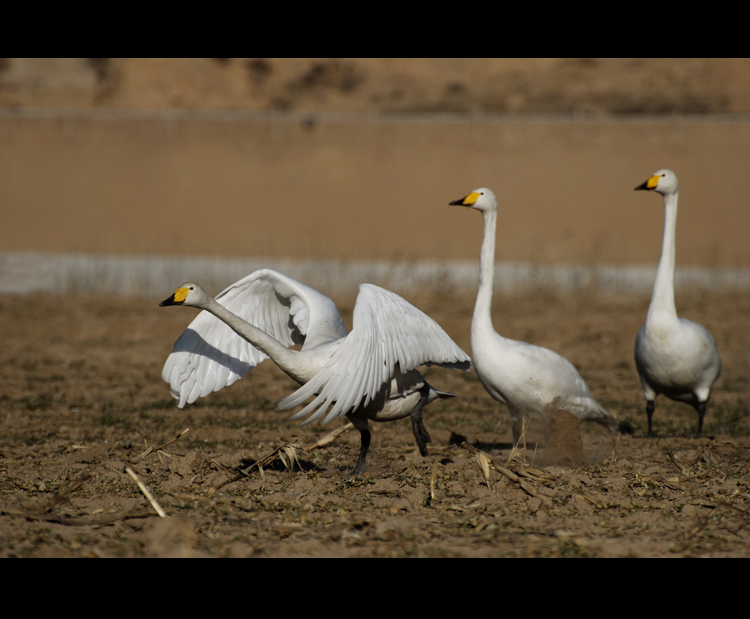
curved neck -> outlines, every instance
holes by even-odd
[[[649,315],[663,315],[676,316],[676,310],[674,302],[675,245],[678,192],[664,195],[665,219],[661,255],[658,267],[649,311]]]
[[[299,382],[306,382],[310,377],[300,375],[298,359],[299,352],[286,347],[280,342],[260,329],[247,322],[220,304],[214,298],[210,298],[201,307],[215,316],[226,324],[241,337],[272,359],[280,369]]]
[[[480,262],[478,291],[476,300],[472,325],[482,325],[492,327],[491,311],[493,298],[495,252],[495,246],[497,211],[485,211],[483,217],[484,233],[480,253]]]

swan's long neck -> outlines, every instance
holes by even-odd
[[[665,219],[662,248],[650,305],[648,315],[652,320],[659,317],[670,318],[677,317],[674,299],[675,247],[678,191],[664,195]]]
[[[472,323],[472,333],[486,333],[493,329],[491,314],[493,295],[494,280],[495,246],[497,210],[483,212],[483,223],[484,227],[483,238],[480,253],[480,264],[478,290]]]
[[[260,329],[247,322],[220,304],[214,298],[209,298],[201,307],[223,321],[241,337],[271,358],[278,367],[294,379],[303,384],[312,377],[306,375],[304,371],[305,364],[301,363],[299,358],[300,354],[298,351],[288,348],[280,342]]]

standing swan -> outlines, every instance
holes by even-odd
[[[648,435],[653,437],[652,420],[656,395],[662,394],[673,400],[692,404],[698,412],[698,434],[702,434],[704,417],[711,390],[721,371],[721,360],[712,335],[701,325],[677,316],[674,299],[675,242],[678,195],[678,181],[676,175],[669,169],[660,169],[652,174],[649,179],[634,189],[654,191],[662,194],[665,210],[665,221],[662,248],[651,301],[644,326],[638,332],[635,344],[635,361],[647,404]]]
[[[164,366],[162,374],[180,408],[235,382],[269,356],[279,368],[303,386],[278,403],[278,410],[288,410],[315,395],[313,400],[291,418],[297,420],[309,414],[303,425],[327,414],[323,422],[345,415],[361,433],[361,448],[355,472],[364,472],[371,437],[368,421],[389,421],[410,416],[415,437],[421,454],[427,456],[426,442],[431,440],[422,422],[422,408],[437,398],[453,396],[433,389],[415,368],[421,365],[434,365],[467,371],[471,366],[470,359],[433,320],[396,294],[370,284],[361,284],[353,314],[353,330],[348,333],[334,303],[321,293],[282,274],[269,269],[261,269],[229,286],[214,299],[195,283],[184,283],[160,306],[183,305],[203,309],[177,341]],[[300,343],[299,351],[289,347]]]
[[[481,248],[478,292],[471,327],[471,346],[473,363],[480,381],[492,397],[507,406],[511,417],[514,441],[518,442],[521,435],[524,417],[535,417],[543,422],[547,407],[554,406],[569,411],[582,420],[595,421],[613,430],[618,428],[617,420],[597,403],[575,367],[563,357],[549,349],[502,337],[494,330],[491,314],[493,292],[497,204],[497,200],[492,190],[481,188],[473,191],[465,197],[449,203],[476,209],[482,213],[484,226],[483,242]]]

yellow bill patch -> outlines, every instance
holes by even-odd
[[[183,303],[187,296],[188,292],[188,288],[180,287],[175,290],[174,295],[174,303]]]
[[[662,176],[654,175],[656,176],[651,176],[647,181],[646,185],[648,189],[654,189],[657,187],[659,180]]]
[[[463,201],[463,205],[470,206],[474,205],[480,196],[480,194],[475,192],[472,192],[465,197]]]

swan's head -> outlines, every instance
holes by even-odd
[[[655,172],[643,183],[635,188],[635,190],[646,190],[655,191],[663,195],[670,193],[674,193],[678,191],[678,181],[674,172],[668,169],[660,169]]]
[[[462,199],[456,200],[449,203],[451,205],[458,205],[472,208],[484,212],[492,211],[497,209],[497,200],[495,195],[490,189],[484,188],[479,188],[474,190]]]
[[[198,284],[191,282],[187,282],[180,285],[171,296],[158,304],[162,306],[182,305],[196,307],[201,307],[209,297],[208,293]]]

